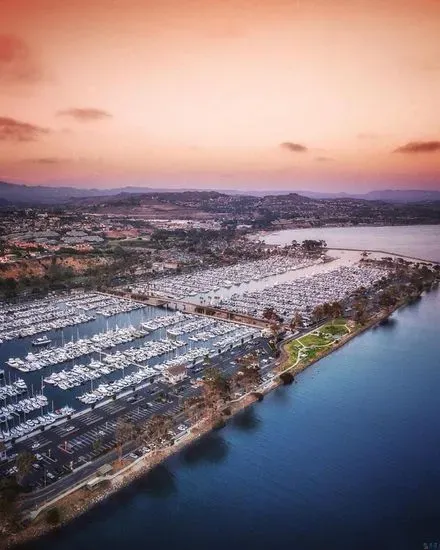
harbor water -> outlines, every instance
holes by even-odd
[[[435,291],[393,315],[389,323],[365,333],[301,374],[292,386],[280,388],[230,422],[223,430],[212,433],[63,529],[27,546],[36,550],[71,550],[101,546],[109,550],[125,547],[136,548],[240,549],[244,547],[262,549],[406,550],[424,548],[424,544],[440,542],[440,470],[438,466],[440,455],[440,339],[440,291]]]
[[[301,242],[307,239],[324,239],[329,247],[365,250],[375,250],[406,255],[427,260],[440,262],[440,225],[432,225],[418,226],[409,226],[365,227],[350,227],[318,228],[285,230],[258,235],[268,244],[289,244],[294,240]]]

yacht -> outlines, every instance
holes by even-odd
[[[32,340],[32,345],[37,346],[42,346],[47,345],[51,343],[51,339],[50,339],[46,336],[42,337],[40,337],[33,341]]]

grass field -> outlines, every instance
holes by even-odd
[[[299,355],[301,361],[305,360],[308,361],[312,360],[321,352],[333,344],[341,337],[350,332],[348,328],[345,320],[341,318],[332,321],[326,324],[312,332],[287,344],[286,348],[289,358],[289,365],[295,365],[298,361]]]

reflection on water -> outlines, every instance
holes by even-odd
[[[238,414],[232,419],[231,424],[234,428],[238,429],[241,431],[254,431],[258,428],[261,423],[261,418],[257,414],[254,405],[244,410]]]
[[[388,317],[382,320],[381,320],[379,324],[381,328],[390,329],[396,328],[395,327],[398,321],[393,317]]]
[[[217,433],[210,433],[194,443],[182,452],[181,457],[182,462],[186,465],[191,466],[206,462],[211,463],[220,463],[226,458],[229,452],[229,447],[224,438]]]
[[[262,237],[267,244],[284,244],[291,243],[293,239],[300,241],[307,239],[324,239],[329,247],[337,247],[344,248],[378,250],[407,255],[434,261],[440,262],[440,225],[430,225],[426,226],[396,226],[374,227],[333,227],[286,230],[268,233]]]
[[[177,488],[174,475],[172,473],[165,465],[161,464],[156,467],[144,476],[137,485],[136,490],[155,498],[168,498],[177,492]]]
[[[96,546],[109,550],[150,547],[201,550],[241,550],[244,545],[255,550],[281,549],[306,550],[412,550],[440,540],[440,471],[438,467],[440,452],[440,402],[433,393],[440,385],[439,353],[440,290],[421,300],[416,309],[404,308],[394,314],[398,322],[389,331],[385,326],[365,333],[299,376],[297,386],[282,387],[266,396],[262,404],[246,411],[237,422],[251,425],[257,420],[259,428],[252,432],[240,431],[232,419],[224,430],[204,438],[165,463],[176,479],[165,469],[138,482],[62,531],[28,547],[34,550],[87,550]],[[175,482],[178,488],[168,493]],[[156,493],[166,498],[151,498]]]

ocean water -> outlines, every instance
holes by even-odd
[[[118,549],[122,548],[239,549],[418,550],[426,543],[440,542],[440,291],[433,291],[416,303],[395,313],[388,324],[366,332],[335,353],[306,370],[292,386],[280,388],[230,422],[224,429],[212,433],[65,528],[27,546],[36,550]]]
[[[403,226],[369,227],[320,228],[287,230],[268,233],[262,238],[269,244],[287,244],[295,240],[301,242],[305,239],[324,239],[327,243],[328,247],[378,250],[406,255],[428,260],[440,262],[440,225],[427,225],[423,226]]]

